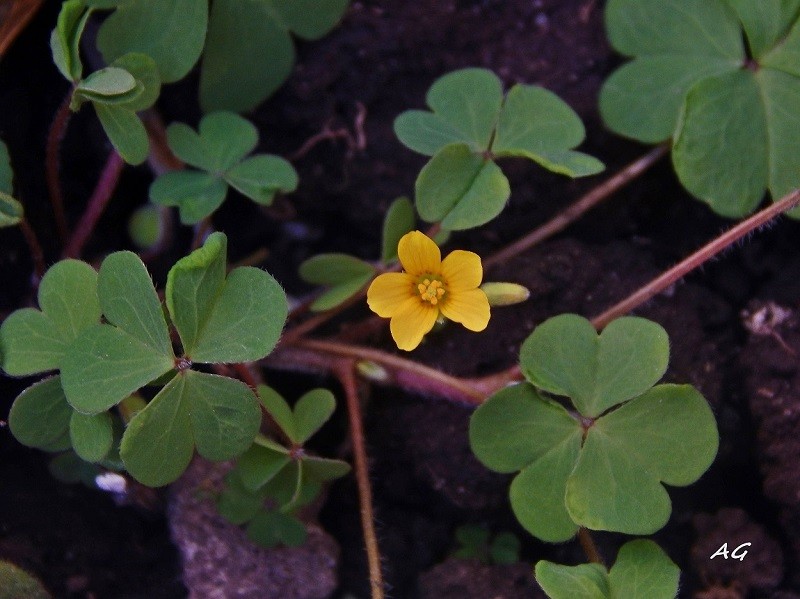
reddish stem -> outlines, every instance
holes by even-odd
[[[46,145],[45,164],[46,168],[46,180],[58,234],[62,243],[66,244],[69,234],[59,176],[59,151],[71,115],[70,104],[73,92],[71,87],[65,98],[59,107],[49,130]]]
[[[120,175],[124,166],[124,161],[116,151],[112,150],[108,158],[98,181],[79,223],[63,253],[63,258],[78,258],[85,244],[93,232],[100,217],[104,211],[118,184]]]

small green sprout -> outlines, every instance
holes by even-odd
[[[167,137],[170,148],[180,159],[199,170],[184,170],[162,174],[150,187],[150,198],[155,204],[179,207],[181,221],[185,224],[194,224],[213,213],[224,201],[230,186],[258,204],[270,206],[277,192],[293,192],[298,186],[297,173],[288,161],[277,156],[266,154],[249,155],[258,143],[258,131],[249,121],[231,112],[217,112],[205,116],[201,121],[197,132],[182,123],[173,123],[167,130]]]
[[[536,580],[551,599],[624,599],[628,598],[673,599],[677,596],[680,572],[678,568],[654,542],[647,540],[635,540],[627,543],[620,549],[617,560],[610,570],[599,564],[593,563],[574,566],[564,566],[543,560],[537,563],[535,569]]]
[[[584,139],[585,131],[578,115],[553,93],[541,87],[517,84],[504,95],[501,80],[489,70],[470,68],[452,72],[438,79],[429,90],[426,99],[431,112],[415,110],[404,112],[395,120],[395,131],[402,143],[411,149],[432,158],[420,173],[416,183],[416,204],[421,218],[428,222],[439,222],[447,230],[469,229],[489,222],[501,212],[510,194],[509,182],[495,162],[494,158],[521,157],[530,159],[551,171],[574,177],[593,175],[603,170],[603,164],[591,156],[572,150]]]
[[[491,538],[490,532],[486,527],[475,525],[463,525],[457,529],[455,534],[459,547],[453,554],[456,558],[467,559],[475,559],[485,564],[509,565],[519,561],[520,540],[512,533],[508,532],[500,533]]]
[[[305,451],[304,445],[330,418],[335,408],[335,400],[331,392],[325,389],[315,389],[302,396],[292,409],[283,397],[270,387],[262,385],[257,388],[261,403],[288,443],[280,444],[265,436],[259,434],[250,449],[239,458],[235,467],[226,478],[226,488],[219,497],[219,512],[234,524],[247,524],[248,536],[257,543],[269,547],[281,544],[292,546],[302,544],[305,538],[305,526],[292,514],[316,498],[323,483],[345,475],[351,470],[346,462],[312,456]]]
[[[242,454],[251,444],[262,420],[254,392],[241,381],[192,370],[192,363],[208,364],[253,361],[266,356],[276,344],[288,312],[284,291],[267,273],[251,267],[236,268],[226,275],[226,236],[217,232],[209,237],[204,246],[175,264],[167,276],[166,309],[181,341],[182,351],[175,355],[163,307],[142,261],[132,252],[116,252],[105,258],[97,274],[88,264],[73,260],[60,261],[46,273],[39,290],[39,310],[25,308],[12,313],[0,327],[0,351],[4,371],[17,377],[60,369],[60,374],[32,385],[15,400],[9,419],[11,431],[24,444],[52,451],[72,447],[85,461],[102,462],[118,449],[124,466],[137,480],[154,487],[172,482],[185,470],[196,447],[200,454],[212,460],[227,460]],[[131,417],[121,437],[114,432],[122,426],[109,412],[146,384],[164,386],[149,403]]]
[[[773,199],[778,199],[800,185],[800,156],[794,149],[800,142],[800,123],[796,110],[800,87],[800,68],[796,59],[800,41],[800,3],[795,1],[711,0],[681,0],[670,4],[655,0],[611,0],[606,7],[606,26],[611,44],[621,53],[633,59],[610,75],[600,94],[600,111],[607,125],[616,132],[649,144],[672,140],[672,160],[676,173],[686,189],[723,216],[740,217],[754,211],[768,189]]]
[[[470,421],[470,441],[473,452],[488,468],[500,472],[519,472],[510,487],[511,506],[520,523],[533,535],[548,542],[562,542],[574,536],[579,527],[648,535],[665,525],[672,509],[669,496],[661,483],[682,487],[696,481],[713,461],[719,443],[713,414],[702,395],[690,385],[656,384],[666,370],[669,352],[667,333],[656,323],[632,316],[612,321],[599,336],[587,319],[574,315],[561,315],[542,323],[526,340],[520,351],[521,369],[528,381],[499,391],[477,409]],[[569,397],[572,405],[567,408],[550,396]]]

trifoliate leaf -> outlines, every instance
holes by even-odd
[[[182,224],[188,225],[196,223],[212,214],[225,200],[228,188],[224,181],[218,177],[205,172],[185,170],[165,173],[158,177],[151,186],[149,192],[151,201],[157,205],[178,207]]]
[[[265,155],[257,155],[244,160],[227,171],[224,178],[231,186],[242,194],[261,205],[270,205],[278,192],[288,193],[296,190],[298,183],[298,177],[295,170],[289,162],[277,156]]]

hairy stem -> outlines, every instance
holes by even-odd
[[[781,214],[800,204],[800,190],[796,190],[733,227],[645,285],[592,320],[593,325],[600,331],[611,321],[639,307],[698,267]]]
[[[59,107],[49,130],[46,145],[45,161],[47,186],[56,224],[56,228],[61,242],[65,244],[69,236],[59,175],[59,159],[60,147],[71,115],[70,104],[74,88],[70,88],[65,98]]]
[[[664,144],[655,147],[646,154],[628,165],[620,171],[602,183],[593,188],[587,193],[547,222],[506,247],[486,258],[483,262],[484,268],[488,269],[497,264],[502,263],[558,233],[577,220],[585,213],[639,176],[669,152],[669,146]]]
[[[600,554],[588,529],[581,527],[578,532],[578,539],[588,559],[593,563],[604,565],[603,559]]]
[[[104,211],[116,188],[125,163],[121,157],[116,151],[112,150],[108,158],[89,201],[79,223],[63,253],[64,258],[79,258],[85,244],[93,232],[100,217]]]
[[[336,373],[343,387],[347,401],[351,441],[353,446],[355,475],[358,488],[361,519],[368,561],[372,599],[384,599],[384,586],[381,568],[381,561],[374,521],[372,494],[369,478],[368,463],[366,451],[361,410],[354,370],[354,361],[350,359],[337,361]]]

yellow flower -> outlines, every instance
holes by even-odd
[[[382,274],[373,281],[368,290],[367,299],[370,309],[385,318],[391,318],[390,331],[399,349],[409,351],[414,350],[433,326],[440,314],[448,319],[463,324],[467,329],[478,332],[486,329],[490,316],[490,307],[486,294],[479,288],[482,278],[482,267],[480,257],[474,252],[455,250],[442,261],[440,250],[434,241],[419,231],[414,231],[402,236],[398,246],[398,258],[405,272]]]

